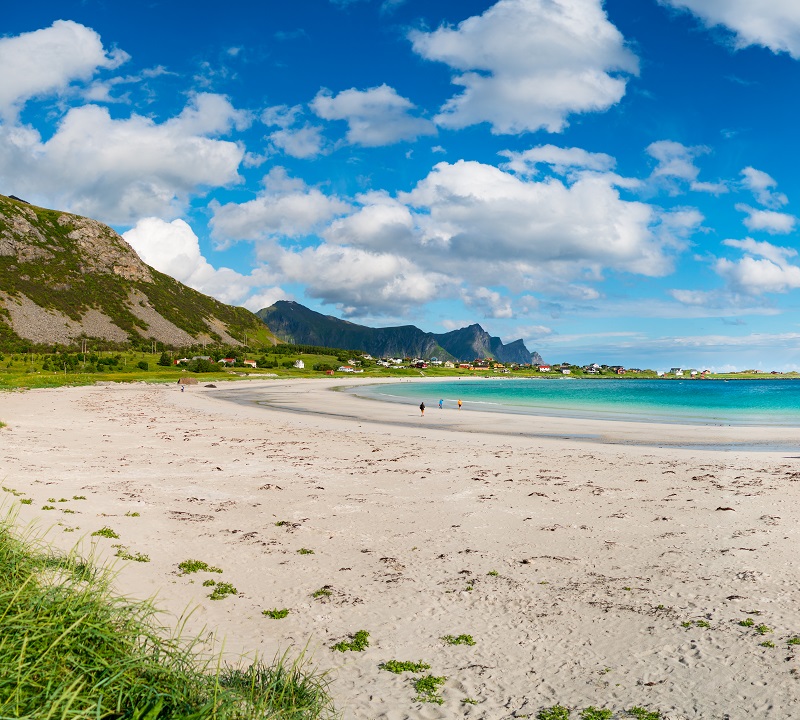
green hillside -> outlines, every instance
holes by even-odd
[[[244,308],[229,306],[194,290],[146,265],[123,239],[109,227],[91,219],[38,207],[0,195],[0,349],[13,351],[30,346],[77,345],[82,338],[98,339],[119,345],[144,343],[154,340],[168,346],[178,347],[201,343],[237,344],[246,338],[249,345],[272,345],[277,340],[260,319]]]

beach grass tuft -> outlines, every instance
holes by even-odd
[[[369,632],[364,630],[360,630],[351,635],[349,641],[341,641],[331,646],[331,650],[342,652],[352,651],[353,652],[364,652],[369,645]]]
[[[269,665],[257,660],[245,666],[225,666],[220,658],[207,656],[198,640],[184,640],[155,626],[156,609],[149,603],[125,600],[111,594],[111,574],[74,555],[56,555],[39,539],[29,534],[23,538],[15,535],[13,515],[0,520],[0,717],[92,719],[101,718],[137,718],[141,720],[184,720],[210,718],[217,720],[254,720],[266,717],[290,720],[321,720],[336,717],[325,676],[310,672],[303,657],[292,663],[285,654]]]
[[[426,675],[413,680],[413,686],[417,694],[413,702],[435,703],[440,705],[445,702],[438,691],[440,686],[446,682],[447,677],[439,677],[430,675]]]
[[[430,665],[421,661],[420,662],[406,661],[390,660],[379,664],[379,668],[395,674],[400,674],[404,672],[421,672],[430,669]]]
[[[581,711],[579,716],[581,720],[613,720],[613,713],[610,709],[602,708],[597,708],[593,706],[589,706]]]
[[[450,635],[446,635],[441,638],[442,641],[449,645],[461,645],[474,646],[476,643],[471,635],[463,634],[456,636]]]
[[[111,528],[106,526],[90,534],[92,537],[99,536],[111,539],[119,539],[120,536]]]
[[[662,716],[660,712],[656,711],[651,711],[638,706],[635,706],[625,711],[629,717],[637,718],[635,720],[662,720]]]
[[[202,571],[207,572],[222,573],[221,569],[213,566],[209,566],[205,561],[190,559],[178,563],[178,568],[183,575]]]
[[[261,614],[272,619],[282,619],[288,616],[290,610],[285,608],[283,609],[279,609],[263,610]]]
[[[213,600],[221,600],[230,595],[234,595],[238,594],[238,590],[230,583],[226,582],[219,582],[214,585],[214,588],[208,597]]]
[[[556,705],[548,708],[544,708],[538,712],[536,716],[537,720],[569,720],[570,709],[560,705]]]

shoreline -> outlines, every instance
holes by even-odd
[[[350,397],[318,381],[265,381],[273,406],[236,403],[220,396],[239,388],[140,384],[35,390],[4,395],[0,436],[5,507],[27,497],[32,504],[18,506],[20,527],[31,522],[50,528],[49,539],[66,552],[78,542],[82,553],[118,563],[117,591],[137,598],[154,598],[163,622],[174,629],[186,615],[186,634],[210,633],[227,654],[272,657],[286,650],[293,656],[308,648],[318,669],[332,671],[331,693],[345,720],[467,717],[509,720],[557,704],[573,707],[652,708],[671,720],[782,718],[800,699],[800,653],[788,641],[800,633],[800,581],[795,561],[800,512],[800,472],[796,454],[617,444],[537,436],[533,425],[512,433],[495,433],[498,413],[425,411]],[[378,665],[393,660],[429,663],[431,675],[448,678],[440,689],[443,705],[415,702],[410,673],[395,676]],[[364,652],[337,652],[330,648],[360,630],[370,633]],[[182,575],[177,564],[192,557],[224,571]],[[208,580],[230,582],[238,592],[222,600],[209,600]],[[151,562],[124,562],[115,556],[118,545],[150,557]],[[441,637],[472,634],[475,646],[450,646]],[[104,525],[117,532],[119,539],[90,536]],[[289,609],[283,620],[263,616],[269,609]]]
[[[473,409],[466,406],[461,410],[451,407],[441,411],[435,406],[426,408],[426,418],[421,418],[414,402],[394,401],[358,394],[357,389],[362,386],[395,384],[384,379],[355,379],[347,381],[338,379],[282,380],[231,384],[213,391],[213,397],[245,406],[269,407],[279,410],[311,415],[320,415],[400,427],[418,427],[420,422],[428,421],[428,428],[463,432],[544,439],[548,438],[614,445],[689,449],[728,452],[737,451],[799,453],[798,429],[790,426],[756,425],[699,425],[681,422],[670,423],[548,414],[547,410],[537,413]],[[338,392],[337,412],[326,409],[325,393]],[[421,378],[404,381],[408,383],[425,383],[442,382],[438,379]],[[298,403],[298,392],[301,387],[304,404]],[[484,378],[468,378],[466,382],[480,382]],[[261,399],[246,396],[262,393]],[[357,403],[343,398],[357,398]]]

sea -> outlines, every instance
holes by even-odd
[[[520,379],[484,378],[476,379],[389,383],[355,388],[350,392],[377,400],[418,405],[421,401],[432,410],[437,409],[440,398],[448,409],[456,408],[458,399],[462,401],[464,409],[533,415],[713,426],[769,426],[800,427],[800,379],[744,379],[740,380],[704,379],[625,379],[531,378]]]

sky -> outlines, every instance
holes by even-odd
[[[227,7],[215,1],[33,0],[4,7],[0,29],[0,191],[36,204],[90,216],[114,226],[150,265],[203,292],[256,311],[284,298],[322,312],[372,326],[412,324],[439,333],[476,323],[508,342],[520,337],[549,362],[622,364],[629,367],[800,370],[800,183],[797,146],[800,75],[800,2],[787,0],[242,0]]]

